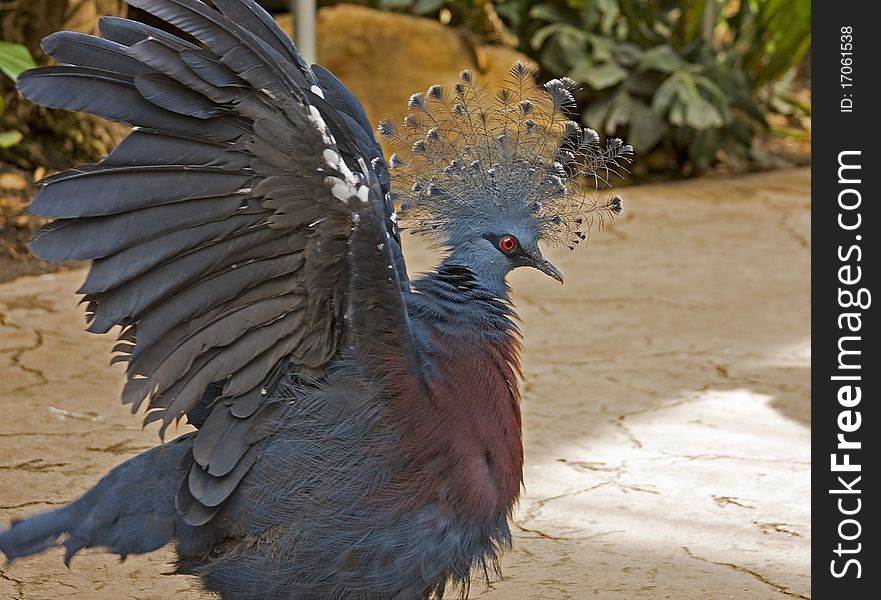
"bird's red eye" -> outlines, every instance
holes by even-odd
[[[512,236],[506,236],[501,239],[499,243],[502,250],[506,252],[511,252],[516,248],[517,242]]]

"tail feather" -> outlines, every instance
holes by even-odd
[[[0,533],[0,550],[9,560],[38,553],[56,545],[62,533],[65,529],[65,523],[73,522],[71,515],[71,505],[61,509],[41,514],[25,520],[14,521],[11,528]]]
[[[39,553],[51,547],[64,545],[65,549],[64,563],[69,564],[73,556],[82,548],[101,547],[124,558],[130,554],[140,554],[157,550],[169,542],[175,535],[177,517],[174,502],[177,485],[184,476],[190,460],[191,436],[187,435],[142,454],[117,467],[79,499],[62,508],[13,522],[10,528],[0,532],[0,551],[10,560]]]

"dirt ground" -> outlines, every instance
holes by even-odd
[[[656,600],[777,599],[810,597],[810,482],[809,169],[796,169],[744,176],[635,187],[623,190],[626,213],[583,248],[554,258],[567,277],[563,288],[538,273],[518,272],[512,278],[525,338],[524,367],[525,491],[515,518],[516,545],[503,559],[504,578],[487,591],[478,584],[471,596],[485,600]],[[0,287],[0,523],[62,504],[85,491],[113,466],[157,443],[156,430],[146,429],[118,403],[121,369],[107,366],[111,339],[84,334],[80,309],[72,293],[85,274],[76,270],[17,279]],[[95,550],[79,554],[67,570],[58,551],[0,566],[0,597],[23,599],[203,599],[193,579],[165,575],[171,555],[168,550],[120,562]],[[430,263],[430,254],[407,240],[410,269]]]

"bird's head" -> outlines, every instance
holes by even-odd
[[[464,71],[451,91],[437,84],[409,99],[410,113],[399,123],[384,121],[378,131],[395,150],[389,160],[394,198],[399,202],[408,227],[416,233],[429,236],[448,251],[450,260],[468,267],[483,279],[503,285],[506,275],[513,269],[528,265],[563,283],[563,274],[543,256],[540,245],[574,247],[586,239],[592,226],[621,212],[621,199],[605,192],[611,176],[623,173],[632,155],[632,148],[616,138],[601,146],[596,132],[566,118],[573,105],[573,81],[554,79],[541,86],[536,85],[533,68],[518,62],[512,67],[508,83],[493,96],[475,84],[470,71]]]
[[[456,229],[457,234],[455,238],[446,240],[453,262],[463,264],[487,281],[502,282],[510,271],[519,267],[532,267],[563,283],[563,273],[544,257],[540,248],[541,234],[533,219],[527,215],[517,218],[510,216],[494,215],[490,218],[472,222],[471,226],[461,226]]]

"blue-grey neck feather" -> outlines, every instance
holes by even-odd
[[[460,265],[467,268],[474,274],[475,284],[489,296],[508,302],[510,289],[506,281],[506,277],[511,268],[509,260],[486,241],[481,238],[473,243],[457,246],[441,264],[441,272],[446,267],[452,265]]]
[[[469,258],[460,252],[455,252],[447,257],[436,270],[412,281],[413,293],[407,296],[408,313],[412,316],[417,335],[421,337],[429,329],[439,330],[452,335],[461,335],[465,332],[498,339],[518,332],[513,320],[514,314],[509,298],[510,290],[505,281],[504,270],[476,272],[468,263]],[[429,340],[424,339],[419,341],[429,344]]]

